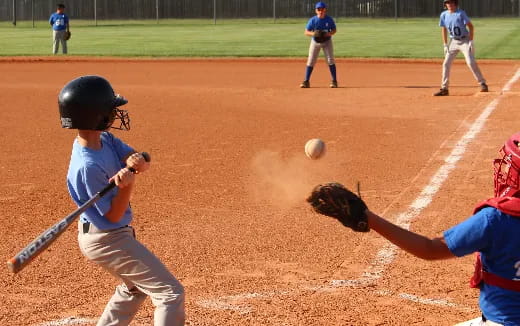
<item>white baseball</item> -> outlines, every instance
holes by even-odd
[[[321,158],[325,153],[326,149],[325,143],[320,139],[316,138],[307,141],[305,145],[305,154],[310,158],[314,160]]]

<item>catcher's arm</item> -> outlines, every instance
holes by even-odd
[[[431,239],[424,236],[400,227],[392,223],[368,210],[366,212],[370,228],[374,230],[391,242],[402,249],[422,259],[429,260],[435,260],[452,258],[456,257],[448,248],[443,237],[433,238]]]
[[[455,257],[449,249],[442,237],[430,239],[426,237],[400,227],[375,214],[369,210],[367,206],[360,197],[337,182],[333,182],[318,185],[313,189],[307,201],[317,213],[337,219],[339,222],[357,232],[369,232],[371,228],[402,249],[422,259],[431,260],[451,258]]]

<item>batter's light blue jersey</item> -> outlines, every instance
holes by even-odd
[[[439,26],[447,28],[449,32],[450,38],[455,39],[462,39],[468,36],[469,33],[466,27],[467,24],[471,22],[469,18],[465,12],[461,9],[457,9],[456,11],[452,13],[447,10],[441,13],[440,18]]]
[[[321,30],[326,30],[329,32],[336,29],[336,25],[332,17],[331,17],[327,15],[322,19],[321,20],[318,16],[314,16],[310,18],[306,26],[306,29],[310,31]]]
[[[126,144],[109,132],[102,132],[101,137],[102,149],[96,150],[81,146],[77,140],[74,141],[67,177],[67,183],[70,195],[76,204],[80,206],[104,188],[108,183],[109,179],[117,173],[125,164],[122,160],[135,150]],[[129,225],[132,219],[132,213],[130,205],[126,210],[121,220],[117,223],[111,223],[104,215],[110,210],[113,197],[117,194],[118,189],[117,186],[100,199],[91,207],[81,214],[80,221],[93,223],[96,227],[103,230],[116,228]]]
[[[486,271],[508,279],[515,279],[520,280],[520,218],[510,216],[492,207],[487,207],[482,209],[470,218],[444,232],[444,237],[451,252],[458,257],[481,251],[481,256],[483,267]],[[483,315],[490,320],[505,325],[520,325],[520,292],[504,289],[483,283],[481,287],[479,302]]]
[[[53,30],[59,31],[60,30],[65,30],[69,22],[69,18],[66,14],[62,14],[54,13],[49,17],[49,22],[52,26]]]

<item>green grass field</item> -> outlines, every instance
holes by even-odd
[[[250,20],[219,20],[216,25],[212,20],[185,20],[135,21],[99,21],[97,26],[91,21],[71,21],[72,38],[69,42],[69,55],[88,56],[163,57],[307,57],[309,39],[303,33],[307,19],[299,19],[271,20],[252,19]],[[352,19],[342,18],[337,20],[338,32],[334,38],[335,57],[426,58],[441,58],[443,53],[438,19]],[[497,59],[520,59],[520,18],[481,18],[472,20],[476,29],[475,44],[478,58]],[[51,51],[51,29],[47,22],[41,21],[35,22],[34,29],[31,21],[21,21],[15,27],[9,22],[0,22],[0,56],[32,56],[49,55]]]

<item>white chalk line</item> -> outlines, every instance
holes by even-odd
[[[41,323],[36,325],[37,326],[54,326],[73,325],[91,324],[97,322],[97,319],[83,318],[71,317],[68,317],[58,320]]]
[[[387,266],[393,262],[396,256],[397,247],[389,242],[379,250],[369,266],[358,279],[344,280],[331,280],[328,285],[320,285],[313,287],[302,287],[289,291],[274,291],[262,293],[245,293],[196,301],[198,305],[209,309],[226,310],[232,310],[244,313],[250,312],[253,308],[246,304],[239,304],[238,302],[255,299],[270,298],[276,295],[288,295],[300,292],[304,290],[328,292],[343,287],[354,287],[371,285],[382,277]],[[439,190],[464,154],[468,145],[472,142],[482,129],[490,114],[495,110],[504,94],[511,91],[512,86],[520,79],[520,69],[517,69],[516,73],[503,87],[499,95],[488,104],[472,124],[469,129],[455,145],[452,151],[444,161],[445,162],[432,177],[429,182],[405,212],[398,214],[396,224],[408,230],[412,220],[420,214],[432,201],[434,196]],[[456,305],[445,300],[423,298],[410,294],[401,293],[397,295],[403,299],[425,304],[453,307],[458,307],[465,310],[469,308]],[[390,295],[396,295],[387,291],[382,291]]]

